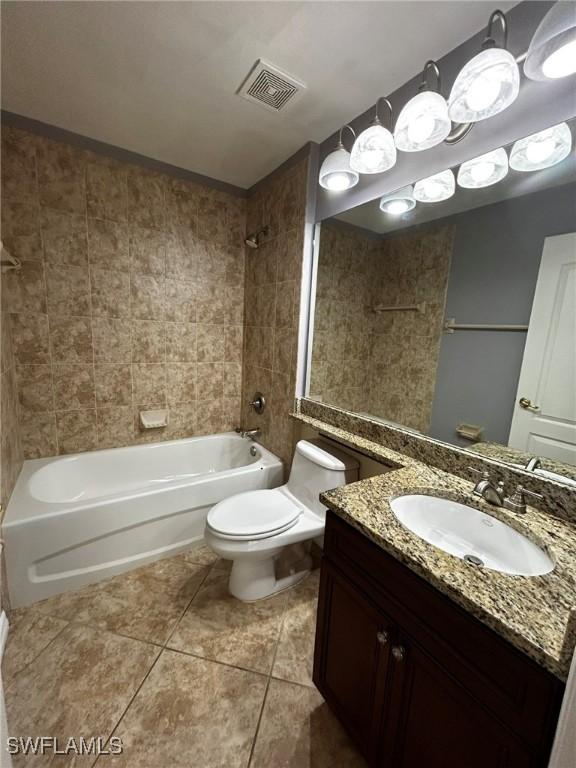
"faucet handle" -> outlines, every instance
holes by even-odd
[[[505,499],[503,504],[506,509],[521,514],[525,514],[527,506],[525,496],[527,495],[537,499],[543,499],[543,495],[525,489],[521,484],[517,484],[515,493]]]
[[[490,481],[491,477],[489,470],[486,469],[482,470],[477,469],[473,467],[468,467],[468,470],[478,475],[480,475],[482,481],[483,480]]]

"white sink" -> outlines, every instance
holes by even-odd
[[[473,565],[515,575],[534,576],[546,574],[554,569],[554,563],[544,551],[524,536],[504,523],[474,508],[446,499],[424,495],[404,495],[391,500],[391,508],[402,525],[426,541],[450,554],[465,560]]]

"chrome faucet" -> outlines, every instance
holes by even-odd
[[[527,490],[521,485],[517,485],[513,494],[505,496],[504,489],[504,483],[501,481],[495,485],[490,478],[490,473],[487,471],[482,472],[470,466],[468,470],[482,475],[482,477],[476,484],[472,492],[481,497],[489,503],[495,506],[502,507],[510,511],[520,514],[525,514],[527,509],[526,496],[543,501],[543,496],[537,493]]]
[[[239,427],[235,431],[243,438],[249,438],[253,439],[260,434],[260,428],[256,428],[248,429],[244,430]]]
[[[473,493],[479,496],[492,505],[500,507],[504,505],[504,485],[502,480],[495,485],[492,480],[488,471],[482,472],[470,466],[468,470],[482,475],[482,478],[474,485]]]

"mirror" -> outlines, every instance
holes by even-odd
[[[321,222],[316,228],[315,245],[317,273],[308,397],[524,467],[532,459],[530,470],[576,485],[576,159],[573,153],[553,167],[529,172],[511,171],[495,185],[468,189],[456,185],[454,194],[440,203],[417,202],[410,211],[398,212],[415,201],[392,204],[396,214],[384,213],[379,198]],[[479,181],[489,168],[477,168],[474,172]],[[417,195],[440,191],[429,186]],[[569,125],[574,146],[575,125]]]

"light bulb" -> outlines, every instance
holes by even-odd
[[[380,124],[376,123],[368,128],[359,135],[355,141],[350,158],[350,167],[359,173],[370,174],[383,172],[395,165],[397,156],[394,140],[390,131]]]
[[[412,186],[409,185],[386,195],[381,198],[379,206],[384,213],[392,215],[400,215],[413,209],[416,205]]]
[[[476,164],[472,167],[470,172],[472,177],[475,182],[485,182],[493,174],[495,167],[494,162],[481,162]]]
[[[434,130],[435,123],[434,119],[430,115],[422,114],[411,122],[408,127],[408,135],[411,141],[416,144],[424,142],[430,137]]]
[[[508,172],[508,157],[504,147],[472,159],[463,163],[459,168],[457,180],[459,185],[464,188],[477,188],[486,187],[496,183],[505,177]]]
[[[319,184],[324,188],[330,191],[342,191],[350,188],[356,185],[359,179],[359,174],[350,167],[350,154],[341,143],[336,149],[329,154],[324,160],[320,169],[319,178]]]
[[[407,152],[421,151],[439,144],[447,137],[451,130],[451,123],[448,113],[447,101],[438,93],[430,91],[424,91],[413,97],[403,108],[398,118],[394,132],[394,139],[397,149]]]
[[[394,215],[398,215],[408,211],[409,209],[409,205],[407,201],[403,200],[397,200],[389,203],[385,211]]]
[[[530,143],[526,150],[526,155],[529,161],[535,164],[538,164],[546,160],[553,152],[555,148],[555,142],[551,137],[542,141]]]
[[[451,168],[439,173],[418,181],[414,186],[414,196],[417,201],[425,203],[433,203],[446,200],[453,196],[455,189],[455,179]]]
[[[576,40],[573,40],[555,51],[545,59],[542,65],[542,72],[546,78],[555,79],[561,78],[567,76],[576,72]]]
[[[484,73],[472,82],[466,95],[466,101],[470,109],[476,112],[480,112],[488,108],[495,102],[499,95],[500,91],[500,83],[494,77],[490,77],[488,73]]]
[[[524,62],[524,72],[527,77],[533,80],[542,81],[561,78],[574,74],[576,70],[576,16],[573,2],[555,2],[540,23],[531,40]]]
[[[442,195],[443,190],[443,186],[436,181],[432,181],[428,183],[427,188],[428,196],[432,199],[436,200],[440,199]]]
[[[347,175],[342,173],[332,173],[326,180],[326,184],[327,188],[333,191],[339,191],[347,189],[349,185],[349,180]]]
[[[514,170],[525,172],[539,170],[550,167],[562,161],[569,155],[572,144],[572,136],[569,126],[565,123],[560,123],[545,130],[516,141],[510,155],[510,165]]]
[[[496,115],[511,105],[518,96],[520,80],[518,65],[510,52],[502,48],[488,48],[477,54],[462,68],[455,81],[449,97],[449,114],[452,121],[458,123],[476,122]]]

